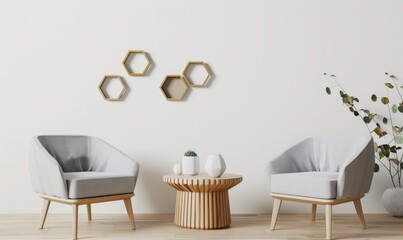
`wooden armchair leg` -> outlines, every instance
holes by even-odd
[[[278,199],[274,199],[274,201],[272,213],[272,217],[270,229],[272,231],[276,230],[275,229],[276,223],[279,211],[281,206],[282,200]]]
[[[92,221],[92,215],[91,208],[91,204],[87,204],[87,217],[88,221]]]
[[[46,221],[46,219],[50,205],[51,201],[46,199],[44,199],[43,202],[42,215],[41,213],[40,224],[39,229],[43,229],[45,221]]]
[[[359,198],[358,200],[354,200],[354,204],[356,211],[361,223],[363,229],[366,229],[366,225],[363,212],[361,202]]]
[[[318,204],[312,204],[312,213],[311,220],[313,221],[317,220],[316,219],[317,205]]]
[[[124,201],[126,209],[128,216],[129,219],[131,224],[132,230],[135,230],[136,228],[135,221],[133,213],[132,205],[131,200],[131,198],[126,198],[128,199],[124,199]]]
[[[72,236],[74,240],[78,238],[78,213],[79,205],[75,204],[72,204],[72,232]]]
[[[326,239],[330,240],[333,239],[332,236],[332,205],[328,204],[326,206]]]

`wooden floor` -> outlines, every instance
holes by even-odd
[[[137,230],[130,230],[130,225],[126,214],[99,214],[93,213],[93,222],[87,222],[86,215],[79,215],[79,239],[86,239],[323,239],[325,235],[325,223],[323,214],[318,214],[316,222],[312,222],[310,215],[279,215],[276,231],[269,231],[269,215],[238,215],[232,216],[232,224],[230,228],[219,230],[193,230],[181,228],[173,224],[173,215],[136,215]],[[55,214],[49,213],[44,230],[38,230],[39,215],[0,215],[0,239],[71,239],[71,216],[67,214]],[[334,214],[334,239],[403,239],[403,218],[397,218],[386,215],[365,215],[368,229],[362,231],[360,223],[355,214]]]

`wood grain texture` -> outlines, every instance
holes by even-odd
[[[133,197],[135,193],[129,193],[131,194],[126,194],[107,196],[98,197],[82,199],[65,199],[51,196],[43,195],[39,196],[44,199],[42,213],[40,223],[40,229],[42,229],[48,212],[49,206],[51,202],[56,202],[72,206],[72,233],[73,239],[78,239],[78,210],[80,205],[86,205],[87,209],[87,220],[92,222],[91,204],[121,200],[123,200],[125,204],[127,212],[131,225],[132,229],[136,229],[132,206],[131,201],[131,197]]]
[[[279,212],[280,208],[281,208],[282,200],[278,199],[274,199],[274,201],[272,215],[270,230],[273,231],[275,230],[275,228]]]
[[[87,206],[87,219],[88,221],[92,221],[92,215],[91,208],[91,204],[86,204]]]
[[[312,213],[311,218],[314,222],[316,218],[316,211],[317,205],[325,205],[326,211],[326,239],[333,239],[332,230],[333,226],[332,225],[332,206],[344,203],[350,202],[354,202],[355,207],[363,229],[367,228],[366,227],[360,199],[365,196],[363,195],[355,196],[351,197],[336,199],[325,199],[313,198],[297,196],[280,194],[276,194],[272,193],[271,195],[274,199],[272,220],[270,229],[274,230],[277,218],[279,207],[279,201],[285,200],[312,204]]]
[[[46,219],[48,212],[51,202],[51,201],[44,199],[43,202],[42,215],[41,213],[40,224],[39,229],[43,229]]]
[[[238,184],[242,181],[242,176],[235,174],[226,174],[219,178],[212,178],[205,174],[201,174],[196,176],[176,175],[163,175],[163,181],[177,190],[175,213],[174,223],[179,226],[192,229],[203,229],[201,230],[227,228],[231,223],[230,208],[228,190]]]
[[[317,220],[316,219],[317,205],[318,204],[312,204],[311,219],[313,221]]]
[[[357,216],[358,216],[361,223],[363,229],[366,229],[366,225],[363,212],[362,208],[361,201],[360,199],[354,201],[354,205],[356,210]]]
[[[136,232],[130,229],[126,213],[116,214],[97,214],[96,219],[90,224],[86,224],[87,216],[85,212],[79,215],[80,227],[79,239],[157,239],[161,240],[176,239],[201,239],[205,240],[216,239],[291,239],[324,239],[325,215],[320,211],[323,207],[319,206],[316,221],[312,223],[310,214],[282,214],[276,227],[276,231],[269,231],[268,224],[271,215],[232,215],[231,227],[212,231],[195,230],[179,227],[173,224],[174,214],[136,214]],[[38,230],[37,226],[40,213],[36,214],[0,214],[0,239],[26,240],[71,239],[71,214],[49,214],[45,230]],[[359,239],[382,240],[392,240],[403,239],[403,218],[398,218],[383,214],[366,214],[367,229],[363,231],[355,213],[353,214],[333,214],[333,238],[338,239]]]

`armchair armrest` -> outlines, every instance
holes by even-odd
[[[132,159],[122,152],[116,148],[104,141],[100,139],[93,137],[91,140],[89,152],[89,157],[91,160],[91,164],[90,169],[93,171],[115,173],[126,174],[135,177],[135,183],[136,183],[139,170],[139,166],[138,162]]]
[[[345,162],[340,170],[337,185],[337,198],[343,198],[365,194],[369,191],[373,177],[375,160],[374,146],[373,139],[368,135],[368,141],[364,141],[361,147],[357,148],[357,151],[350,160]]]
[[[313,171],[315,170],[313,151],[313,139],[309,138],[295,145],[273,160],[269,161],[266,166],[266,171],[270,180],[271,175],[275,174],[300,172]]]
[[[57,160],[52,157],[42,145],[36,135],[33,139],[30,150],[29,165],[33,188],[36,193],[63,198],[68,198],[68,194],[66,182],[63,175],[63,172]]]

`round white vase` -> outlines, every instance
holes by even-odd
[[[387,211],[390,214],[397,217],[402,217],[403,215],[403,188],[389,188],[387,189],[386,189],[382,196],[382,199],[384,207]]]
[[[205,167],[205,169],[208,175],[209,175],[212,177],[219,177],[224,173],[226,169],[226,165],[224,160],[222,156],[219,154],[210,154],[207,159]]]
[[[181,164],[177,163],[175,165],[174,163],[173,171],[175,175],[181,175],[182,173]]]
[[[199,162],[199,157],[197,156],[184,156],[182,159],[182,173],[185,175],[195,175],[199,174],[200,165]]]

